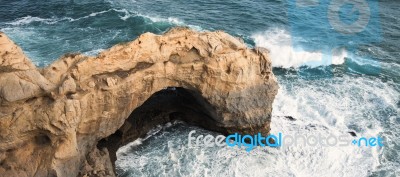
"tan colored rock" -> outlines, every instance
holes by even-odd
[[[0,32],[0,72],[1,72],[22,71],[32,69],[36,69],[36,68],[23,53],[21,48],[18,46],[7,37],[4,33]]]
[[[140,136],[156,124],[177,119],[227,134],[232,132],[253,133],[260,132],[268,134],[271,119],[272,103],[277,92],[278,87],[267,51],[250,49],[240,40],[221,31],[213,32],[197,32],[184,28],[175,28],[162,35],[146,33],[129,43],[115,46],[95,57],[90,57],[78,54],[66,55],[46,68],[38,69],[32,64],[17,46],[2,33],[0,39],[0,176],[58,176],[62,177],[81,176],[113,176],[109,156],[115,161],[115,152],[118,147]],[[145,100],[159,96],[161,92],[170,94],[162,99],[177,96],[190,99],[194,104],[170,99],[171,103],[162,107],[142,107],[151,104]],[[154,108],[161,109],[161,114],[152,117],[143,112]],[[109,149],[97,150],[96,144]],[[121,135],[113,134],[120,131]]]
[[[59,89],[59,94],[62,95],[68,94],[71,93],[76,93],[76,87],[77,87],[74,79],[70,76],[68,76],[66,80],[63,83]]]

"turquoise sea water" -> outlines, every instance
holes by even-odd
[[[159,0],[154,1],[128,0],[113,1],[97,0],[70,1],[62,0],[41,1],[21,0],[0,0],[0,29],[12,38],[38,66],[46,66],[64,53],[77,52],[93,55],[118,43],[132,40],[144,32],[151,32],[161,34],[173,26],[187,26],[199,31],[223,30],[235,36],[242,37],[250,47],[261,46],[270,49],[275,73],[281,87],[274,103],[271,129],[273,133],[282,132],[288,134],[337,134],[353,131],[362,136],[383,136],[386,142],[384,148],[363,148],[349,147],[341,148],[291,147],[286,149],[260,148],[248,153],[240,149],[222,148],[202,148],[188,149],[186,145],[188,132],[193,129],[205,133],[214,133],[179,123],[162,127],[145,140],[139,140],[128,146],[121,149],[117,163],[119,176],[364,176],[400,176],[400,51],[400,4],[394,0],[379,1],[379,14],[380,40],[360,45],[354,45],[354,39],[345,37],[338,39],[343,45],[338,48],[333,48],[331,34],[322,24],[318,31],[309,30],[310,26],[293,30],[293,25],[306,24],[311,20],[317,24],[328,23],[317,18],[306,17],[303,13],[294,14],[288,9],[290,0],[221,1],[213,0],[205,2],[196,0],[188,1],[179,0],[175,1]],[[334,50],[328,62],[323,62],[326,55],[325,50]],[[293,116],[297,121],[286,120],[283,116]],[[376,31],[368,31],[364,37],[375,35]],[[310,46],[320,46],[322,50],[310,50]],[[314,16],[327,15],[322,13]]]

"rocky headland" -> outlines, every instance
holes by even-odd
[[[116,151],[120,147],[144,135],[156,125],[162,124],[175,120],[179,120],[225,134],[236,132],[253,134],[260,132],[269,134],[273,101],[278,89],[278,84],[272,71],[271,62],[266,49],[260,48],[250,49],[241,40],[221,31],[211,32],[196,32],[186,28],[174,28],[162,35],[146,33],[131,42],[117,45],[93,57],[77,54],[67,54],[45,68],[37,68],[24,54],[22,50],[3,33],[0,33],[0,176],[8,177],[49,176],[69,177],[78,176],[114,176],[113,167]]]

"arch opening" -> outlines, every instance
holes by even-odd
[[[156,92],[149,97],[142,105],[135,109],[125,121],[123,125],[113,134],[99,141],[97,145],[99,149],[106,148],[108,149],[111,161],[115,170],[116,153],[119,148],[139,138],[145,137],[147,133],[158,125],[162,125],[175,120],[183,121],[190,125],[198,126],[208,130],[219,132],[223,134],[228,134],[227,129],[222,128],[222,124],[216,121],[217,114],[215,108],[205,99],[201,95],[198,91],[188,89],[181,87],[167,87],[162,90]]]

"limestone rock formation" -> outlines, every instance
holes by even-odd
[[[176,119],[226,134],[234,132],[249,133],[261,132],[268,134],[271,118],[272,104],[278,88],[276,79],[272,72],[271,61],[268,57],[268,51],[260,48],[250,49],[240,40],[221,31],[213,32],[196,32],[186,28],[175,28],[162,35],[146,33],[131,42],[117,45],[93,57],[76,54],[67,54],[45,68],[36,68],[17,46],[4,34],[0,32],[0,176],[10,177],[15,176],[58,176],[62,177],[83,176],[114,176],[111,163],[115,158],[115,152],[118,147],[143,135],[156,124],[160,124]]]

